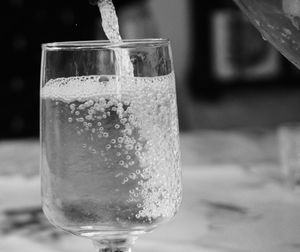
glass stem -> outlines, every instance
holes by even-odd
[[[94,244],[98,250],[98,252],[131,252],[131,248],[133,245],[136,239],[136,237],[133,237],[129,238],[123,238],[103,239],[95,241],[94,240]]]

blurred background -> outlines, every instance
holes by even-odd
[[[265,41],[260,34],[245,18],[231,0],[200,1],[194,0],[115,0],[123,38],[148,38],[157,37],[170,38],[172,43],[177,81],[180,122],[181,130],[255,128],[273,128],[286,121],[296,121],[300,119],[300,72]],[[39,86],[41,43],[59,41],[105,39],[102,31],[99,11],[86,0],[76,1],[67,0],[63,1],[51,0],[36,1],[18,0],[7,0],[2,3],[0,19],[1,32],[2,86],[0,103],[2,110],[2,122],[0,126],[0,139],[39,137]]]

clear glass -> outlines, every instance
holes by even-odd
[[[170,44],[169,40],[157,39],[155,40],[132,40],[117,44],[112,44],[106,41],[65,42],[46,44],[42,45],[41,80],[41,166],[43,210],[52,224],[73,234],[93,240],[100,251],[129,251],[137,236],[150,231],[174,217],[180,205],[182,192],[178,122],[174,72]],[[134,67],[134,76],[118,76],[120,67],[116,53],[125,57],[129,55]]]
[[[247,15],[253,23],[262,34],[263,37],[269,41],[288,59],[299,68],[300,66],[300,0],[234,0]]]

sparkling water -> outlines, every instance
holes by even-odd
[[[119,232],[140,233],[151,230],[159,224],[167,221],[175,215],[181,200],[181,178],[179,162],[180,158],[174,73],[164,76],[149,78],[110,76],[93,76],[62,78],[51,80],[42,88],[42,115],[43,137],[42,141],[43,189],[44,211],[51,222],[78,235],[93,237],[99,235],[121,234]],[[122,96],[118,95],[118,86],[122,80]]]

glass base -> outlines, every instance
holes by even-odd
[[[138,237],[130,237],[126,238],[106,238],[108,239],[95,240],[93,241],[96,248],[100,252],[131,252],[131,248],[134,244],[137,238]]]
[[[131,248],[120,248],[122,249],[118,248],[103,248],[105,249],[100,249],[99,252],[131,252]]]
[[[131,252],[131,248],[120,248],[122,249],[118,248],[103,248],[105,249],[100,249],[99,252]]]

